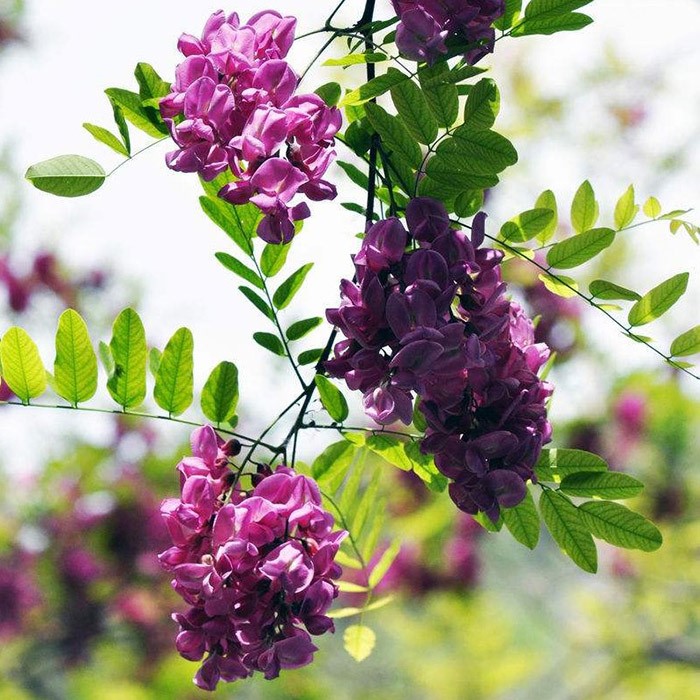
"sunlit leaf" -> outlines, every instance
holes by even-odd
[[[643,206],[643,213],[650,218],[654,219],[660,216],[662,212],[662,208],[660,202],[656,197],[650,196],[646,201]]]
[[[107,388],[114,401],[125,409],[135,408],[142,403],[146,395],[146,367],[148,354],[144,328],[138,313],[131,308],[127,308],[120,313],[114,323],[110,347],[112,357],[115,365],[113,374],[108,379]]]
[[[318,390],[321,401],[324,407],[333,420],[337,422],[343,422],[348,416],[348,407],[345,398],[338,388],[328,379],[322,375],[317,374],[314,379]]]
[[[638,293],[606,280],[593,280],[589,286],[589,291],[591,296],[606,300],[618,300],[635,301],[640,299],[641,297]]]
[[[191,331],[184,327],[177,330],[167,344],[162,354],[155,382],[154,397],[157,404],[171,415],[177,416],[184,412],[191,404],[193,399],[193,353],[194,343]]]
[[[291,244],[280,245],[276,244],[267,244],[263,250],[260,261],[261,270],[266,277],[274,277],[282,268],[286,261]]]
[[[251,288],[244,286],[240,286],[238,288],[245,297],[264,315],[270,320],[274,320],[274,313],[268,304]]]
[[[365,625],[351,625],[345,631],[343,636],[344,646],[349,655],[359,663],[369,657],[375,647],[376,641],[376,636],[373,630]]]
[[[239,398],[238,371],[236,365],[227,361],[223,361],[216,366],[209,376],[202,391],[200,403],[204,415],[210,420],[217,424],[229,421],[235,414]]]
[[[125,89],[115,88],[107,88],[105,92],[113,104],[119,106],[125,118],[135,126],[150,136],[156,138],[160,138],[168,134],[168,128],[162,121],[155,110],[144,107],[142,97],[138,94]]]
[[[654,525],[642,516],[630,510],[621,504],[604,501],[590,501],[580,505],[578,509],[585,525],[593,535],[608,542],[613,545],[629,549],[638,549],[649,552],[658,549],[663,541],[662,535]]]
[[[29,167],[25,176],[37,189],[59,196],[68,197],[75,197],[87,195],[97,190],[104,184],[106,176],[104,169],[96,162],[88,158],[77,155],[63,155],[36,164]]]
[[[313,266],[313,263],[308,263],[298,269],[283,282],[275,292],[273,296],[273,303],[277,309],[285,309],[290,303],[303,284],[308,273]]]
[[[336,82],[330,82],[322,85],[314,91],[329,107],[333,107],[337,105],[342,95],[342,90],[340,85]]]
[[[44,393],[47,386],[47,376],[37,346],[28,334],[20,327],[11,327],[5,333],[0,344],[0,361],[2,365],[2,375],[4,380],[15,395],[25,404]]]
[[[493,125],[500,110],[500,95],[496,82],[489,78],[484,78],[471,87],[464,109],[464,125],[470,130],[488,130]]]
[[[589,231],[595,224],[599,215],[599,206],[596,200],[593,188],[587,179],[581,185],[575,194],[571,208],[571,220],[574,230],[578,233]]]
[[[459,98],[457,88],[451,83],[442,84],[439,79],[449,79],[450,70],[446,62],[439,62],[432,66],[424,66],[419,69],[418,76],[420,84],[430,109],[441,127],[449,127],[453,125],[459,114]]]
[[[295,341],[302,338],[320,325],[324,320],[320,317],[314,317],[298,321],[289,326],[286,332],[287,339],[290,341]]]
[[[612,244],[615,238],[615,232],[608,228],[591,229],[555,244],[549,250],[547,256],[547,262],[550,266],[560,269],[568,269],[576,267],[590,260]]]
[[[535,472],[539,480],[546,481],[557,481],[570,474],[581,472],[607,472],[608,466],[604,459],[598,455],[578,449],[550,448],[552,449],[543,449],[535,468]]]
[[[106,145],[113,150],[121,155],[128,157],[129,153],[122,141],[107,129],[98,125],[85,122],[83,126],[97,141]]]
[[[672,307],[686,291],[690,273],[685,272],[673,276],[654,288],[633,305],[629,312],[628,319],[629,325],[633,327],[644,325],[658,318]]]
[[[616,472],[580,472],[570,474],[564,477],[560,485],[560,490],[569,495],[577,497],[595,497],[614,500],[631,498],[638,495],[644,489],[644,484],[629,475]]]
[[[372,79],[358,88],[347,93],[341,102],[341,106],[362,104],[387,92],[393,86],[401,82],[408,80],[409,76],[394,68],[389,68],[387,73]]]
[[[380,136],[384,145],[392,151],[393,157],[402,159],[407,164],[415,169],[420,166],[422,159],[421,149],[404,124],[399,118],[389,114],[379,105],[369,102],[365,107],[368,118],[372,126]]]
[[[558,207],[555,195],[551,190],[544,190],[538,197],[535,204],[535,208],[540,209],[548,209],[553,212],[553,217],[544,229],[537,235],[537,239],[540,243],[545,244],[553,237],[557,230],[558,226]]]
[[[639,206],[635,204],[635,194],[633,185],[630,185],[625,192],[616,203],[614,214],[615,227],[619,230],[624,228],[634,221],[634,219],[639,211]]]
[[[696,353],[700,352],[700,324],[680,335],[672,342],[670,354],[675,357],[692,355]]]
[[[538,278],[545,286],[549,291],[564,298],[571,298],[577,296],[578,284],[574,279],[564,275],[558,274],[555,276],[548,273],[540,273]]]
[[[259,289],[264,290],[264,284],[258,273],[253,270],[229,254],[224,252],[218,252],[214,255],[222,265],[243,279]]]
[[[383,553],[377,563],[374,567],[369,577],[369,587],[374,588],[379,584],[386,574],[398,555],[401,547],[401,543],[400,539],[395,539],[387,549]]]
[[[314,461],[311,468],[312,477],[320,484],[323,489],[327,489],[334,493],[342,482],[353,460],[356,450],[355,446],[346,440],[341,440],[327,447]]]
[[[505,240],[511,242],[524,242],[543,234],[550,225],[555,216],[554,212],[548,209],[542,208],[537,208],[523,212],[506,223],[501,227],[500,236]]]
[[[391,88],[391,98],[403,123],[413,138],[419,142],[429,146],[437,137],[438,129],[437,121],[431,112],[424,94],[418,86],[411,79],[399,83]]]
[[[56,355],[54,365],[54,377],[56,390],[59,395],[73,405],[86,401],[93,397],[97,389],[98,372],[97,367],[97,359],[91,342],[86,324],[77,312],[72,309],[68,309],[60,315],[55,341]]]

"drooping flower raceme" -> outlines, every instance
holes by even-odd
[[[192,432],[193,456],[184,458],[178,466],[181,476],[181,498],[164,500],[161,510],[174,544],[159,556],[164,567],[174,574],[173,587],[191,607],[184,613],[172,616],[181,625],[175,646],[184,658],[195,661],[204,660],[194,680],[199,687],[213,691],[219,680],[232,681],[250,676],[258,670],[269,680],[278,676],[281,669],[298,668],[311,662],[316,648],[309,637],[334,630],[333,621],[325,614],[339,590],[333,580],[339,577],[342,569],[333,561],[346,531],[333,530],[334,518],[322,508],[317,483],[285,466],[253,475],[253,487],[248,491],[241,491],[229,466],[227,457],[233,453],[230,443],[224,443],[208,425]]]
[[[420,449],[435,456],[436,467],[451,480],[450,495],[459,508],[472,514],[482,511],[497,520],[500,506],[509,507],[521,502],[543,444],[549,441],[551,432],[544,405],[553,388],[536,376],[550,355],[546,345],[534,343],[534,326],[521,307],[506,297],[500,267],[502,252],[483,246],[485,214],[475,216],[471,236],[451,228],[447,212],[439,201],[420,196],[409,203],[406,213],[407,230],[398,218],[385,219],[370,227],[354,260],[357,283],[342,280],[340,307],[327,310],[327,319],[347,337],[335,345],[335,357],[325,365],[332,376],[344,377],[349,387],[364,394],[363,402],[367,415],[378,423],[412,422],[414,394],[428,427]],[[416,244],[413,250],[405,251],[410,242]]]
[[[242,25],[236,13],[226,16],[222,10],[210,16],[200,39],[186,34],[180,38],[178,46],[186,58],[177,68],[172,92],[160,102],[160,110],[179,149],[166,155],[167,166],[178,171],[199,173],[207,182],[230,169],[235,179],[220,191],[220,196],[234,204],[253,203],[265,214],[257,232],[266,242],[288,242],[295,235],[293,222],[308,217],[309,209],[305,201],[292,202],[299,194],[315,201],[335,198],[337,189],[323,177],[334,156],[333,139],[341,124],[341,113],[336,107],[329,107],[315,94],[295,94],[299,78],[284,59],[293,43],[296,19],[270,11],[259,12]]]
[[[495,33],[491,24],[505,12],[505,0],[391,0],[395,10],[400,19],[396,33],[396,44],[402,54],[408,58],[432,64],[448,51],[447,41],[465,48],[464,58],[472,66],[494,49]]]

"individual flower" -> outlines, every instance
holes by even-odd
[[[269,243],[287,243],[295,235],[294,223],[307,217],[310,211],[305,201],[292,201],[304,197],[316,202],[336,197],[335,187],[323,178],[335,155],[333,140],[341,125],[341,114],[337,108],[328,106],[316,94],[295,94],[299,77],[284,59],[292,45],[297,20],[272,11],[259,12],[242,25],[236,13],[227,16],[221,10],[210,17],[200,38],[184,34],[177,45],[186,58],[177,68],[172,92],[160,101],[161,113],[178,148],[166,156],[167,167],[182,172],[195,172],[208,182],[223,173],[230,173],[230,180],[218,194],[233,205],[252,203],[264,213],[256,232]]]
[[[545,344],[535,342],[534,325],[519,304],[508,299],[500,268],[503,253],[483,246],[485,215],[475,216],[470,236],[451,228],[445,207],[437,200],[421,197],[409,201],[406,212],[407,231],[395,217],[371,225],[354,260],[357,282],[341,281],[341,306],[327,310],[327,319],[345,335],[325,369],[334,377],[344,377],[350,388],[362,391],[365,413],[377,423],[412,422],[414,396],[428,427],[420,449],[435,456],[436,467],[451,480],[449,494],[460,509],[471,514],[483,511],[496,521],[501,507],[512,507],[522,500],[543,444],[549,441],[551,432],[545,405],[553,389],[537,376],[550,354]]]
[[[281,464],[274,471],[266,466],[251,475],[251,489],[244,491],[240,486],[241,477],[229,469],[228,458],[233,452],[208,425],[192,433],[193,457],[185,457],[177,467],[181,474],[181,498],[164,500],[161,510],[174,544],[160,555],[162,566],[173,574],[172,586],[190,606],[186,612],[173,615],[181,627],[175,644],[183,658],[202,662],[194,681],[199,687],[213,691],[220,680],[233,681],[261,671],[268,680],[277,677],[282,669],[299,668],[311,662],[316,648],[310,637],[334,630],[333,621],[325,614],[339,591],[334,581],[342,572],[334,560],[346,531],[334,530],[334,517],[322,508],[320,491],[314,481]]]

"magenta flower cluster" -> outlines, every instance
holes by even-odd
[[[491,24],[505,12],[505,0],[391,0],[400,21],[396,33],[396,43],[399,50],[406,57],[416,61],[423,61],[432,64],[448,52],[448,43],[465,48],[464,57],[469,64],[473,65],[493,50],[496,35]]]
[[[208,182],[230,168],[236,180],[220,190],[220,196],[234,204],[253,203],[265,214],[257,232],[264,241],[276,243],[287,242],[294,236],[294,222],[310,216],[305,200],[292,205],[292,201],[298,194],[316,202],[336,197],[335,186],[322,178],[334,157],[333,139],[341,124],[341,113],[336,107],[329,107],[315,94],[295,94],[299,78],[284,59],[293,43],[296,19],[270,11],[259,12],[242,25],[236,12],[228,16],[219,10],[209,18],[200,39],[184,34],[177,45],[186,58],[177,68],[173,91],[160,102],[160,110],[179,149],[166,155],[167,166],[177,171],[197,172]]]
[[[550,354],[545,344],[535,344],[533,324],[518,304],[508,299],[500,268],[502,252],[483,246],[485,214],[475,216],[471,236],[451,228],[447,212],[439,201],[420,196],[409,203],[406,213],[407,230],[398,218],[385,219],[370,227],[354,260],[357,282],[341,281],[341,307],[327,310],[327,319],[347,337],[335,345],[335,357],[325,365],[332,376],[344,377],[350,389],[362,391],[366,414],[380,424],[412,421],[414,393],[420,398],[419,408],[429,426],[420,449],[435,456],[436,467],[452,481],[449,492],[459,509],[472,514],[482,511],[496,521],[500,506],[512,507],[523,499],[542,445],[550,440],[551,431],[545,404],[553,389],[537,376]]]
[[[268,680],[277,677],[282,669],[298,668],[311,662],[316,648],[309,637],[334,630],[333,621],[325,614],[339,590],[333,581],[342,573],[334,559],[346,531],[334,530],[334,518],[321,507],[320,491],[314,481],[284,466],[255,475],[250,492],[241,491],[227,462],[231,451],[208,425],[192,433],[193,456],[184,458],[177,467],[181,474],[181,498],[164,500],[161,511],[175,545],[160,555],[161,564],[174,575],[173,587],[191,607],[185,613],[172,616],[181,626],[175,645],[184,658],[195,661],[205,658],[194,679],[200,688],[214,690],[219,680],[234,681],[261,671]]]

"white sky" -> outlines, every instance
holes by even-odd
[[[136,279],[143,288],[141,311],[150,341],[162,346],[176,328],[185,324],[193,330],[196,344],[196,373],[200,387],[209,370],[221,359],[235,360],[241,370],[242,430],[253,432],[254,426],[273,417],[295,389],[284,375],[270,370],[272,356],[249,339],[253,330],[268,330],[265,320],[235,291],[238,281],[212,258],[216,250],[231,250],[225,235],[208,222],[197,206],[197,179],[168,171],[162,162],[167,145],[155,147],[121,169],[98,193],[76,200],[55,198],[26,186],[18,244],[31,248],[42,243],[55,246],[75,266],[110,262],[119,273],[118,280]],[[198,34],[208,14],[219,6],[180,0],[128,0],[101,6],[86,0],[28,0],[26,21],[28,45],[3,58],[0,76],[0,142],[10,143],[18,170],[54,155],[75,152],[95,158],[110,170],[120,158],[95,142],[80,126],[85,121],[111,126],[111,112],[102,89],[113,86],[132,88],[132,69],[138,61],[150,62],[168,80],[179,60],[175,42],[182,31]],[[605,42],[614,41],[618,50],[642,74],[650,67],[676,60],[678,95],[664,110],[654,137],[661,145],[697,128],[698,102],[700,3],[696,0],[596,0],[588,9],[597,22],[583,32],[502,42],[498,51],[529,43],[543,81],[553,90],[574,82],[580,72],[597,61]],[[311,259],[317,263],[289,321],[308,315],[323,315],[323,310],[337,301],[337,279],[350,273],[349,255],[356,247],[360,220],[333,203],[318,203],[292,255],[298,265]],[[60,422],[54,413],[16,409],[3,412],[0,448],[5,466],[14,472],[35,461],[36,431],[98,432],[102,423],[87,416],[71,416]],[[682,268],[695,272],[694,288],[679,314],[679,332],[698,322],[699,249],[661,230],[638,238],[648,251],[639,288],[648,288]],[[628,165],[607,165],[605,172],[584,172],[568,161],[551,157],[525,182],[515,173],[510,186],[513,206],[498,212],[506,218],[531,205],[530,195],[550,186],[566,199],[582,179],[599,177],[618,195],[629,184]],[[300,16],[299,33],[316,27],[336,3],[332,0],[299,3],[264,1],[229,4],[244,18],[267,6]],[[613,327],[600,317],[591,331],[626,355],[623,362],[656,361],[627,340],[620,343]],[[669,204],[699,207],[700,193],[697,180],[674,182]],[[310,38],[294,48],[291,59],[297,69],[303,69],[317,44]],[[337,69],[319,68],[304,86],[309,90],[338,76]],[[49,332],[40,344],[47,365],[54,355]],[[361,0],[349,0],[348,21],[361,13]],[[582,377],[572,390],[584,391],[591,377]],[[378,2],[381,14],[388,15],[388,1]],[[322,344],[325,330],[314,336]],[[671,253],[658,255],[666,244]]]

